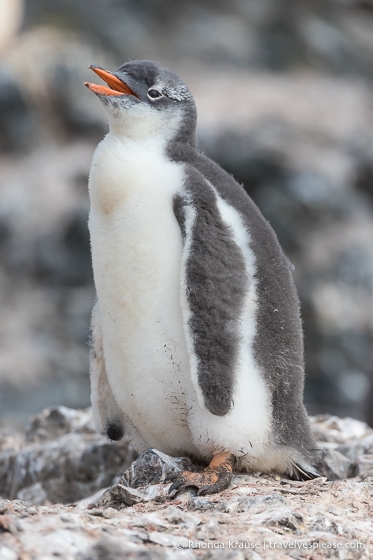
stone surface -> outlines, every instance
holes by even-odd
[[[89,496],[98,507],[115,508],[153,501],[167,502],[169,485],[162,484],[166,477],[173,472],[198,469],[186,458],[172,458],[152,448],[137,458],[125,437],[120,443],[110,442],[96,433],[90,409],[79,411],[60,406],[48,408],[31,419],[25,430],[25,434],[0,431],[0,494],[6,498],[24,500],[32,504],[40,505],[59,502],[68,503]],[[320,472],[331,481],[354,477],[358,480],[373,476],[373,430],[364,423],[350,418],[341,419],[330,415],[311,417],[311,425],[321,453]],[[178,496],[184,501],[196,495],[193,488]],[[104,487],[110,487],[103,493]]]
[[[171,457],[155,449],[151,449],[141,454],[122,475],[117,484],[116,484],[102,494],[97,503],[97,507],[110,507],[119,508],[153,500],[161,502],[166,501],[169,497],[168,492],[171,484],[163,484],[166,478],[169,474],[181,472],[184,470],[194,471],[197,469],[188,458],[177,458]],[[186,495],[195,494],[194,490],[187,490]]]
[[[244,560],[272,560],[336,558],[342,560],[369,560],[373,551],[373,519],[371,506],[373,494],[373,455],[370,451],[373,439],[373,431],[364,423],[348,418],[323,415],[311,419],[314,432],[324,450],[324,468],[335,478],[353,473],[353,478],[333,481],[323,476],[305,483],[259,473],[234,475],[231,487],[221,493],[206,497],[198,497],[192,489],[173,497],[168,494],[169,484],[162,483],[168,474],[186,468],[193,468],[188,459],[170,457],[154,449],[148,450],[129,465],[134,457],[127,444],[109,443],[93,433],[92,418],[89,410],[76,411],[60,407],[50,407],[31,420],[25,434],[2,434],[0,452],[0,560],[51,560],[57,556],[63,560],[120,560],[125,557],[141,560],[165,559]],[[8,500],[11,484],[14,499]],[[52,504],[53,499],[65,502]],[[113,483],[109,489],[102,488]]]
[[[130,465],[135,455],[126,438],[119,443],[112,443],[97,434],[94,428],[91,411],[78,411],[61,407],[51,407],[33,418],[27,427],[25,438],[5,435],[0,439],[0,495],[7,498],[19,498],[33,504],[40,504],[62,502],[72,502],[89,495],[106,486],[110,486],[120,473]]]
[[[5,560],[19,557],[45,559],[55,557],[80,560],[129,558],[192,559],[289,559],[331,558],[365,560],[371,557],[373,526],[370,507],[373,488],[371,479],[361,483],[356,480],[329,482],[322,478],[302,484],[263,476],[234,476],[232,487],[218,495],[205,498],[190,497],[185,503],[175,498],[159,504],[155,500],[120,509],[106,508],[87,509],[87,501],[74,505],[37,506],[32,508],[26,502],[2,500],[0,521],[2,529],[0,557]]]
[[[120,482],[126,486],[133,488],[137,488],[149,484],[155,484],[163,482],[168,475],[176,472],[180,472],[184,470],[195,471],[195,468],[192,463],[188,458],[173,458],[155,449],[151,449],[141,454],[130,467],[122,476]]]

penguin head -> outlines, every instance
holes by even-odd
[[[153,62],[145,60],[124,63],[114,73],[92,64],[89,68],[95,72],[100,78],[106,82],[107,86],[85,82],[85,86],[97,95],[109,113],[111,131],[120,136],[132,136],[137,138],[158,135],[166,135],[169,139],[195,144],[196,110],[194,99],[187,86],[178,76],[165,68],[159,67]]]

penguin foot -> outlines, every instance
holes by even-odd
[[[174,497],[177,493],[188,487],[197,487],[197,495],[203,495],[217,493],[227,488],[230,484],[232,477],[232,471],[234,463],[234,456],[228,452],[224,452],[214,455],[208,467],[201,472],[196,472],[184,471],[177,473],[173,473],[167,476],[164,482],[173,482],[168,492]]]

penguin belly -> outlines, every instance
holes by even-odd
[[[100,309],[100,319],[103,336],[103,347],[108,381],[118,405],[145,443],[171,455],[195,454],[188,422],[187,412],[194,394],[192,385],[180,303],[180,282],[182,251],[182,234],[172,211],[173,196],[182,189],[184,180],[183,166],[172,162],[164,155],[160,142],[120,141],[109,133],[97,148],[92,163],[89,184],[91,207],[89,220],[94,278]]]

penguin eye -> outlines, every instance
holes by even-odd
[[[162,97],[162,93],[155,89],[149,89],[148,91],[148,95],[151,99],[155,99],[161,97]]]

